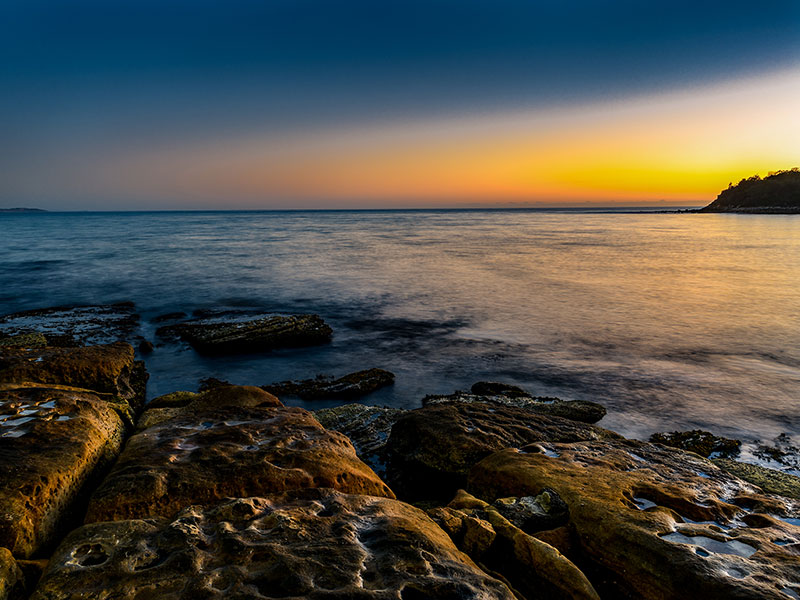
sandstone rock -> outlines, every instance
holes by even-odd
[[[322,598],[487,600],[515,598],[507,588],[478,569],[422,511],[392,499],[341,494],[332,490],[308,490],[267,498],[244,498],[225,501],[210,508],[190,507],[174,517],[89,524],[71,533],[56,552],[32,600],[63,600],[93,597],[186,599],[205,598]]]
[[[555,398],[544,398],[519,395],[512,390],[511,395],[499,395],[467,394],[459,391],[449,395],[430,395],[423,398],[423,406],[435,404],[453,402],[478,403],[492,403],[524,409],[539,414],[549,415],[591,424],[599,421],[606,415],[606,410],[602,405],[587,401],[566,401]],[[479,382],[472,389],[487,389],[487,386],[505,386],[505,384],[492,384],[485,382]]]
[[[722,458],[729,458],[740,454],[741,441],[715,435],[705,430],[692,430],[681,432],[657,433],[650,436],[650,442],[657,443],[693,452],[707,458],[713,455]]]
[[[266,391],[280,397],[285,395],[294,396],[307,400],[324,399],[355,399],[375,391],[380,388],[394,383],[394,376],[391,372],[376,368],[372,368],[348,374],[337,379],[326,376],[318,376],[317,378],[297,381],[287,381],[260,386]]]
[[[800,590],[800,532],[797,503],[775,496],[766,496],[749,484],[723,472],[712,463],[693,454],[642,442],[605,440],[550,445],[550,452],[531,453],[510,449],[493,454],[476,465],[470,473],[468,490],[486,501],[509,496],[532,496],[549,487],[568,505],[570,527],[575,531],[582,557],[594,563],[590,578],[602,596],[676,600],[691,597],[713,599],[787,599]]]
[[[58,384],[90,390],[102,396],[115,397],[129,404],[134,411],[138,411],[144,404],[145,388],[147,376],[143,363],[135,361],[133,348],[128,343],[118,342],[113,344],[76,348],[63,348],[23,349],[5,348],[0,353],[0,384],[29,382],[47,384]]]
[[[80,495],[116,457],[122,445],[125,428],[123,422],[110,404],[87,391],[64,388],[59,389],[44,387],[19,387],[0,390],[0,545],[10,549],[17,558],[26,558],[54,541],[55,536],[74,520],[82,502]]]
[[[800,477],[791,474],[757,465],[745,463],[728,459],[712,459],[713,463],[725,471],[735,476],[759,487],[764,492],[768,494],[775,494],[800,501]]]
[[[387,445],[388,464],[387,479],[392,488],[403,498],[417,499],[450,498],[457,489],[465,486],[467,475],[471,467],[489,454],[504,448],[524,446],[533,442],[565,442],[591,439],[620,438],[617,434],[592,425],[535,413],[525,409],[491,403],[452,402],[434,404],[403,414],[393,425]]]
[[[432,509],[429,513],[451,537],[456,545],[486,570],[497,573],[525,598],[546,598],[550,600],[600,600],[597,592],[579,568],[556,549],[545,542],[531,536],[505,518],[495,507],[460,491],[448,507]]]
[[[5,548],[0,547],[0,600],[21,600],[26,596],[25,591],[25,582],[23,574],[17,563],[9,550]]]
[[[209,354],[229,354],[266,351],[278,348],[314,345],[328,342],[332,334],[331,328],[316,314],[284,316],[275,315],[249,320],[232,320],[225,317],[195,320],[159,328],[156,333],[163,337],[175,336],[187,342],[199,352]]]
[[[337,431],[348,437],[353,445],[359,458],[366,463],[383,479],[386,475],[386,454],[385,447],[393,424],[405,411],[401,409],[355,404],[349,404],[341,406],[313,411],[314,417],[327,429]]]
[[[0,339],[0,348],[24,348],[28,349],[43,348],[47,346],[47,340],[43,334],[36,332],[31,333],[21,333],[13,335]]]
[[[86,522],[171,515],[190,504],[210,505],[223,498],[273,494],[290,490],[326,486],[348,493],[393,497],[391,490],[358,458],[350,442],[342,434],[325,430],[311,414],[303,409],[283,407],[275,397],[255,387],[228,386],[214,389],[199,395],[184,407],[157,409],[172,411],[166,418],[132,436],[114,468],[90,501]],[[149,409],[141,418],[148,419]]]
[[[135,306],[130,301],[111,305],[79,306],[66,306],[31,310],[11,314],[0,317],[0,332],[9,335],[37,332],[45,336],[48,346],[72,346],[105,344],[120,341],[131,341],[139,325],[139,315],[135,313]]]

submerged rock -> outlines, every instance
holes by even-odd
[[[471,394],[482,396],[505,396],[511,398],[531,398],[532,395],[520,387],[510,384],[499,382],[494,382],[480,381],[472,385],[471,390]]]
[[[380,477],[385,478],[387,457],[385,447],[392,427],[398,418],[406,412],[402,409],[354,404],[349,404],[341,406],[314,411],[313,415],[325,428],[342,433],[349,438],[353,445],[359,458],[369,465]]]
[[[657,443],[693,452],[707,458],[711,456],[722,458],[729,458],[740,454],[741,441],[715,435],[705,430],[692,430],[681,432],[657,433],[650,436],[650,442]]]
[[[318,315],[306,314],[286,316],[274,315],[248,320],[240,320],[224,317],[195,320],[159,328],[156,333],[163,337],[177,337],[187,342],[198,352],[209,354],[229,354],[268,351],[279,348],[315,345],[329,342],[333,330]]]
[[[147,376],[143,363],[134,360],[134,349],[127,343],[118,342],[110,344],[77,348],[54,348],[50,347],[37,349],[3,348],[0,352],[0,383],[26,382],[65,385],[90,390],[98,394],[115,397],[129,404],[134,411],[138,411],[144,403]]]
[[[106,344],[118,341],[131,341],[139,326],[139,316],[132,301],[108,305],[76,306],[65,306],[24,311],[11,314],[0,317],[0,337],[21,334],[38,333],[44,335],[49,346],[73,346]]]
[[[285,395],[294,396],[307,400],[324,399],[355,399],[373,392],[380,388],[394,383],[395,374],[377,367],[348,374],[339,378],[334,378],[330,376],[319,376],[314,379],[295,381],[287,381],[260,386],[266,391],[280,397]]]
[[[554,490],[568,507],[569,526],[575,533],[579,547],[575,559],[602,597],[631,597],[662,600],[695,597],[708,599],[785,599],[797,593],[800,580],[798,506],[790,500],[761,494],[757,488],[724,472],[709,461],[683,451],[631,440],[601,440],[552,445],[549,453],[507,449],[488,456],[471,470],[467,490],[489,503],[498,498],[534,496],[546,489]]]
[[[582,440],[620,438],[617,434],[596,426],[534,412],[526,409],[494,403],[459,402],[434,403],[419,409],[406,412],[393,424],[387,445],[388,466],[387,480],[401,498],[423,499],[450,498],[457,489],[465,487],[467,475],[471,467],[489,454],[504,448],[525,446],[534,442],[566,442]]]
[[[213,389],[197,396],[182,406],[157,408],[158,415],[152,419],[146,410],[142,417],[152,424],[131,437],[112,471],[91,499],[86,518],[86,522],[168,516],[192,504],[210,505],[226,497],[242,497],[280,493],[289,490],[318,487],[329,487],[349,493],[394,497],[391,491],[366,464],[359,460],[349,440],[340,433],[328,431],[308,412],[299,408],[285,407],[273,396],[255,387],[228,386]]]
[[[344,494],[331,490],[308,490],[263,498],[252,497],[227,500],[209,508],[191,507],[172,517],[88,524],[72,533],[56,551],[32,600],[64,600],[90,597],[186,599],[203,598],[313,598],[414,599],[514,600],[514,596],[505,585],[485,574],[451,542],[447,535],[420,510],[392,499]]]
[[[423,406],[453,402],[476,403],[491,403],[514,407],[540,414],[555,416],[585,423],[595,423],[601,420],[606,414],[606,409],[602,405],[592,402],[579,400],[573,401],[566,401],[554,398],[533,397],[529,395],[520,395],[512,391],[512,395],[501,394],[497,395],[482,395],[474,393],[474,389],[485,389],[487,385],[509,387],[504,384],[488,384],[484,382],[473,386],[473,393],[456,392],[448,395],[429,395],[423,398]]]
[[[0,545],[10,549],[17,558],[27,558],[52,542],[76,516],[75,510],[81,503],[81,494],[104,469],[116,458],[122,446],[125,429],[123,422],[111,404],[88,391],[64,386],[58,387],[12,385],[0,390]]]

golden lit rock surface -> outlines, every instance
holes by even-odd
[[[282,406],[275,397],[255,387],[223,386],[201,394],[183,406],[157,409],[165,418],[132,436],[114,468],[91,500],[86,520],[90,522],[171,515],[192,504],[209,505],[227,497],[243,497],[272,494],[311,487],[329,487],[348,493],[394,497],[391,491],[369,467],[357,458],[354,448],[344,435],[324,429],[307,410]],[[142,418],[149,419],[147,410]]]
[[[96,523],[81,527],[68,536],[55,553],[32,600],[62,600],[84,598],[162,598],[166,599],[225,598],[309,598],[418,599],[511,600],[515,598],[506,586],[479,570],[422,511],[393,499],[343,494],[329,489],[298,491],[268,498],[244,498],[228,500],[209,508],[189,507],[173,517]]]

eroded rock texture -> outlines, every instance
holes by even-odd
[[[0,600],[20,600],[25,597],[25,593],[24,576],[16,561],[8,549],[0,547]]]
[[[309,412],[299,408],[282,406],[275,397],[255,387],[225,386],[200,394],[184,406],[160,408],[162,419],[151,419],[154,424],[132,436],[112,471],[92,498],[88,509],[87,522],[173,515],[177,511],[192,504],[209,505],[223,498],[273,494],[291,490],[316,487],[328,487],[349,493],[394,497],[391,491],[369,467],[358,459],[352,445],[343,434],[325,430]],[[150,419],[146,410],[143,418]]]
[[[147,376],[142,363],[134,360],[134,349],[124,341],[110,344],[75,348],[55,348],[51,347],[34,349],[6,348],[0,354],[0,383],[13,383],[28,382],[65,385],[90,390],[99,394],[116,398],[128,403],[135,412],[144,405],[144,395]]]
[[[190,507],[171,519],[162,518],[89,524],[73,532],[57,550],[32,600],[62,600],[82,598],[161,598],[170,599],[223,598],[330,598],[509,600],[515,598],[505,585],[481,572],[467,556],[458,551],[446,534],[420,510],[391,499],[341,494],[332,490],[308,490],[267,498],[244,498],[226,501],[209,508]]]
[[[764,495],[757,488],[718,469],[711,462],[689,453],[642,442],[611,440],[548,445],[545,453],[541,447],[503,450],[488,457],[471,469],[468,490],[489,503],[497,498],[535,496],[545,489],[553,490],[568,506],[569,524],[576,538],[575,563],[586,567],[602,596],[654,599],[788,599],[800,595],[800,531],[797,504],[786,498]]]
[[[388,482],[402,498],[416,499],[427,498],[449,499],[457,489],[464,487],[470,468],[489,454],[505,448],[517,448],[534,442],[594,440],[621,437],[614,433],[596,426],[556,417],[538,414],[522,408],[491,403],[451,402],[434,404],[403,414],[393,426],[387,445],[389,463]]]
[[[167,326],[157,329],[157,334],[163,337],[175,336],[190,344],[198,352],[209,354],[229,354],[266,351],[278,348],[314,345],[327,342],[332,334],[331,328],[316,314],[286,316],[272,315],[250,320],[235,319],[231,317],[223,317],[192,321]]]
[[[28,557],[50,543],[77,516],[72,513],[81,492],[119,453],[126,427],[112,405],[95,395],[84,390],[66,388],[7,386],[0,393],[0,545],[9,549],[18,557]]]

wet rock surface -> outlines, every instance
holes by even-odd
[[[794,499],[800,500],[800,477],[758,465],[749,464],[729,459],[714,459],[712,462],[723,470],[760,488],[767,494],[775,494]]]
[[[28,382],[46,384],[58,384],[91,390],[99,394],[113,397],[128,403],[134,411],[138,411],[144,404],[146,381],[147,377],[143,363],[134,360],[134,349],[127,343],[117,342],[111,344],[74,348],[56,348],[52,347],[32,349],[20,348],[4,348],[0,350],[0,383]]]
[[[601,596],[655,599],[706,598],[787,599],[800,591],[800,561],[798,555],[800,532],[797,503],[789,499],[762,494],[757,488],[720,470],[711,461],[674,449],[632,440],[603,440],[549,445],[547,452],[509,449],[495,453],[477,464],[469,475],[468,491],[487,502],[506,497],[534,496],[549,488],[559,495],[568,508],[569,524],[578,542],[574,556],[567,556],[585,572]]]
[[[394,384],[395,375],[383,369],[373,368],[348,374],[339,378],[335,378],[331,376],[317,376],[316,378],[297,381],[287,381],[260,386],[266,391],[280,397],[285,395],[298,397],[306,400],[327,399],[338,399],[343,400],[359,398],[386,386]]]
[[[9,549],[19,558],[27,558],[53,542],[79,511],[81,493],[116,457],[122,447],[125,426],[112,405],[90,392],[66,387],[21,387],[6,386],[0,393],[0,545]]]
[[[403,414],[393,425],[386,448],[388,460],[388,482],[401,498],[417,499],[450,498],[456,490],[465,486],[467,475],[471,467],[489,454],[505,448],[517,448],[536,442],[565,442],[617,438],[617,434],[593,425],[533,412],[526,409],[493,403],[457,402],[436,403]]]
[[[349,440],[340,433],[325,430],[309,412],[299,408],[284,407],[275,397],[255,387],[225,386],[200,394],[185,405],[150,409],[142,416],[152,424],[131,437],[113,470],[91,499],[87,514],[87,522],[165,516],[192,504],[210,505],[226,497],[242,497],[280,493],[288,490],[318,487],[329,487],[349,493],[394,497],[391,491],[366,464],[359,460]]]
[[[72,346],[105,344],[117,341],[132,341],[139,326],[139,317],[132,302],[125,302],[108,305],[80,306],[66,306],[32,310],[0,316],[0,337],[37,332],[45,337],[47,346]]]
[[[722,458],[730,458],[738,455],[740,451],[741,441],[715,435],[705,430],[691,430],[682,432],[654,433],[650,438],[650,442],[657,443],[693,452],[707,458],[711,456]]]
[[[522,388],[511,384],[499,382],[480,381],[473,384],[469,393],[460,391],[447,395],[429,395],[423,398],[423,406],[444,402],[493,403],[525,409],[542,414],[552,415],[588,423],[595,423],[601,420],[606,414],[606,409],[600,404],[587,401],[566,401],[553,397],[540,397],[534,396]]]
[[[159,328],[156,333],[163,338],[179,338],[188,343],[199,352],[207,354],[230,354],[269,351],[277,348],[296,347],[328,343],[333,331],[317,314],[288,315],[270,315],[252,319],[236,318],[229,316],[212,317],[184,322]]]
[[[341,406],[313,411],[314,417],[327,429],[337,431],[348,437],[352,443],[359,458],[367,464],[382,478],[386,478],[386,444],[393,425],[399,417],[407,411],[401,409],[355,404],[349,404]]]
[[[348,495],[329,490],[310,490],[266,498],[244,498],[225,501],[210,508],[190,507],[173,517],[91,524],[74,531],[57,550],[32,599],[49,600],[93,597],[124,598],[365,598],[513,600],[514,596],[504,585],[480,571],[422,511],[392,499]]]

